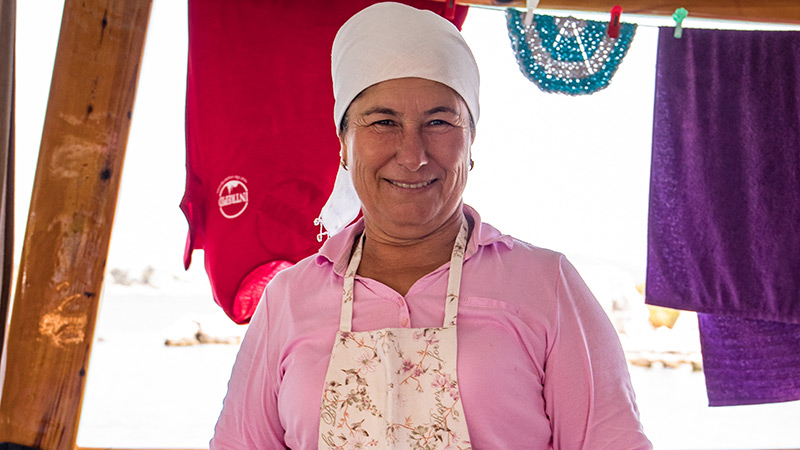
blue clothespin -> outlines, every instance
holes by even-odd
[[[679,39],[682,37],[682,22],[688,15],[688,11],[684,8],[677,8],[672,16],[676,23],[674,34],[674,38]]]

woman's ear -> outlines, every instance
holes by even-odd
[[[346,170],[348,169],[348,157],[347,146],[344,139],[344,135],[340,133],[339,137],[340,143],[340,163],[342,167]]]

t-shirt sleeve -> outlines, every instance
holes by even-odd
[[[215,432],[210,444],[209,450],[241,450],[286,448],[283,431],[278,414],[277,401],[278,386],[275,382],[267,350],[268,338],[268,309],[267,294],[265,290],[243,340],[233,368],[222,410],[215,428]]]
[[[562,254],[555,288],[557,307],[555,331],[548,346],[545,367],[544,392],[547,414],[552,425],[554,449],[562,450],[582,449],[601,450],[650,450],[652,445],[643,433],[625,358],[617,334],[603,310],[575,269]]]

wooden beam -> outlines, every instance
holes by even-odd
[[[666,16],[671,17],[676,9],[682,7],[688,9],[690,18],[699,18],[778,23],[800,24],[800,0],[764,0],[760,1],[744,0],[541,0],[537,8],[546,9],[602,12],[609,12],[614,5],[619,4],[623,9],[623,13],[649,15]],[[455,0],[461,4],[504,7],[509,6],[524,8],[526,4],[525,0],[513,0],[509,1],[493,0]]]
[[[0,0],[0,356],[1,358],[10,304],[12,270],[14,261],[13,255],[14,251],[14,164],[15,130],[14,122],[15,108],[15,58],[16,0]]]
[[[110,235],[141,60],[152,0],[67,0],[65,4],[32,196],[8,338],[6,370],[0,404],[0,440],[47,450],[74,450],[87,370]]]

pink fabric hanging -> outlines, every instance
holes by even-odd
[[[278,1],[247,1],[189,0],[189,46],[186,117],[187,167],[186,191],[180,206],[190,224],[183,264],[189,268],[193,249],[204,249],[206,267],[215,300],[235,323],[248,323],[265,285],[278,271],[315,252],[319,245],[316,239],[319,228],[312,223],[329,195],[337,169],[339,145],[332,118],[333,100],[330,76],[330,48],[337,29],[351,16],[376,0]],[[468,7],[445,8],[447,3],[423,0],[402,2],[449,16],[460,29]]]

